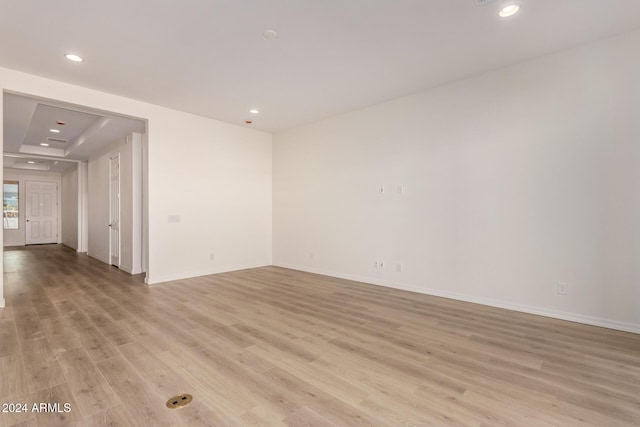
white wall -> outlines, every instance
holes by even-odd
[[[639,31],[521,64],[274,135],[274,264],[283,266],[590,323],[640,332],[640,83]],[[557,295],[557,281],[568,281],[568,296]],[[374,269],[374,259],[386,262],[383,269]],[[404,194],[397,194],[397,185],[403,185]],[[384,186],[385,194],[378,194],[379,186]]]
[[[183,127],[167,129],[165,137],[175,142],[171,147],[154,156],[157,152],[151,132],[149,139],[149,266],[156,281],[169,280],[271,264],[272,188],[271,135],[213,121],[194,116],[187,116]],[[183,270],[179,271],[172,267],[179,259]],[[178,223],[169,222],[169,216],[180,218]],[[156,265],[160,258],[166,265]],[[161,214],[156,205],[162,206]]]
[[[139,133],[133,133],[130,138],[129,142],[131,145],[132,154],[131,161],[131,197],[129,201],[131,204],[128,208],[132,214],[130,231],[131,239],[131,268],[130,273],[135,274],[144,272],[143,253],[143,195],[143,181],[142,177],[143,173],[143,162],[142,158],[143,154],[143,135]]]
[[[60,189],[61,183],[61,174],[41,171],[30,171],[8,168],[4,168],[4,180],[15,181],[19,181],[19,230],[4,230],[3,241],[3,246],[24,246],[26,241],[26,236],[25,232],[26,226],[25,218],[26,208],[26,181],[42,181],[55,182],[58,186],[57,199],[58,209],[57,242],[61,243],[61,193]]]
[[[266,133],[74,85],[64,83],[0,67],[0,88],[7,91],[32,95],[119,113],[148,120],[148,264],[147,280],[150,284],[179,278],[271,264],[271,135]],[[168,215],[180,215],[180,223],[168,223]],[[215,260],[210,260],[210,254],[215,250]]]
[[[77,165],[73,165],[70,169],[62,173],[60,190],[61,194],[61,243],[78,251],[78,169]]]

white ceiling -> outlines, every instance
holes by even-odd
[[[19,169],[60,172],[70,165],[66,160],[87,160],[91,155],[104,149],[107,145],[132,132],[145,132],[145,124],[143,120],[135,119],[80,106],[50,100],[5,93],[3,99],[4,118],[3,125],[4,153],[9,153],[4,158],[4,166]],[[48,147],[42,146],[42,142],[50,145]],[[64,125],[57,124],[64,121]],[[60,130],[56,133],[50,131]]]
[[[522,11],[510,19],[499,19],[497,13],[504,0],[480,8],[474,0],[121,0],[97,1],[58,0],[53,2],[24,0],[3,2],[0,17],[0,65],[242,125],[246,119],[253,119],[255,128],[276,131],[299,125],[500,67],[640,27],[640,0],[518,0]],[[62,58],[67,51],[79,54],[87,60],[79,65]],[[278,37],[270,40],[261,36],[265,29],[276,29]],[[262,113],[250,118],[250,107],[258,107]]]

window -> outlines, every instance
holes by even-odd
[[[19,201],[18,197],[19,193],[19,185],[18,181],[4,181],[3,186],[3,228],[7,230],[12,230],[19,229]]]

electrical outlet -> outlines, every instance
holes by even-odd
[[[568,284],[567,282],[559,281],[557,285],[557,291],[558,295],[567,295],[568,293]]]
[[[379,269],[384,268],[384,262],[382,261],[376,261],[378,260],[374,261],[374,268],[375,268]]]
[[[401,185],[397,185],[396,191],[398,195],[402,195],[404,193],[404,189],[403,185],[399,184]]]
[[[214,253],[211,253],[210,256],[210,260],[213,261],[215,260],[215,256]]]
[[[385,192],[385,187],[383,186],[379,186],[378,190],[379,194],[384,194]]]
[[[314,252],[312,251],[310,252],[309,253],[309,258],[312,260],[314,260]]]
[[[400,263],[396,263],[396,272],[401,273],[402,271],[402,264]]]

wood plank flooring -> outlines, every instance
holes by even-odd
[[[6,249],[4,255],[6,308],[0,310],[0,403],[71,403],[70,413],[0,413],[0,426],[360,426],[640,426],[640,335],[605,329],[273,267],[268,267],[172,282],[148,288],[141,280],[59,245]],[[174,411],[164,407],[167,399],[181,393],[193,394],[194,403]]]

